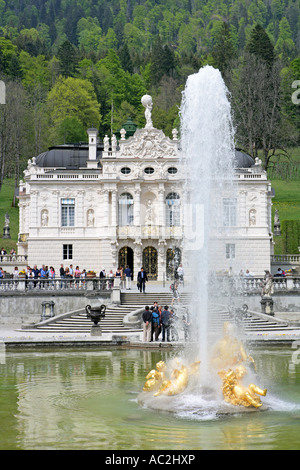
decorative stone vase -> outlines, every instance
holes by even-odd
[[[97,326],[101,319],[105,317],[106,306],[102,304],[100,307],[92,307],[89,305],[86,306],[87,318],[91,319],[92,322],[93,320],[94,325]]]

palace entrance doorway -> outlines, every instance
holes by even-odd
[[[148,275],[148,279],[151,280],[157,280],[158,270],[158,261],[157,250],[153,247],[146,247],[143,251],[143,266]]]
[[[172,280],[177,279],[177,271],[178,267],[181,262],[181,251],[179,248],[175,247],[176,248],[170,248],[167,250],[166,259],[166,268],[167,280]]]
[[[122,267],[125,269],[127,265],[128,265],[132,272],[132,277],[133,279],[134,269],[134,255],[133,251],[130,247],[124,246],[126,247],[122,247],[119,251],[119,255],[118,260],[119,262],[118,267]]]

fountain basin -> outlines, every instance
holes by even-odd
[[[176,396],[177,397],[171,396],[161,395],[155,398],[152,393],[146,392],[141,392],[138,396],[137,402],[143,407],[161,412],[166,412],[178,415],[185,415],[204,416],[213,414],[217,417],[237,415],[238,414],[260,413],[269,409],[268,405],[264,405],[257,409],[252,407],[235,406],[227,403],[215,395],[213,390],[209,394],[207,390],[196,395],[188,393]]]

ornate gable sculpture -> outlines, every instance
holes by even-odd
[[[145,128],[136,130],[135,134],[126,141],[121,139],[119,145],[120,145],[120,149],[118,153],[118,157],[140,158],[147,158],[154,159],[168,157],[179,157],[178,150],[177,131],[173,129],[173,141],[168,137],[166,137],[162,130],[159,130],[153,127],[151,116],[152,106],[152,98],[148,95],[144,95],[141,100],[142,103],[145,108],[145,112],[146,124]]]

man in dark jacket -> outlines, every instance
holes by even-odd
[[[160,314],[158,309],[157,302],[154,302],[154,306],[152,308],[151,306],[152,314],[152,328],[151,341],[153,341],[153,335],[155,339],[155,341],[158,341],[158,339],[160,331],[161,326],[160,325]]]
[[[142,313],[143,327],[143,336],[144,342],[150,342],[151,340],[152,320],[152,313],[149,307],[150,306],[146,306],[144,312]]]
[[[168,306],[165,306],[164,309],[161,314],[162,333],[162,340],[164,343],[165,339],[165,334],[167,331],[167,340],[169,343],[170,339],[170,311],[168,310]]]
[[[140,292],[145,292],[145,282],[148,281],[147,273],[145,272],[143,266],[139,272],[138,271],[137,281],[139,288]]]

